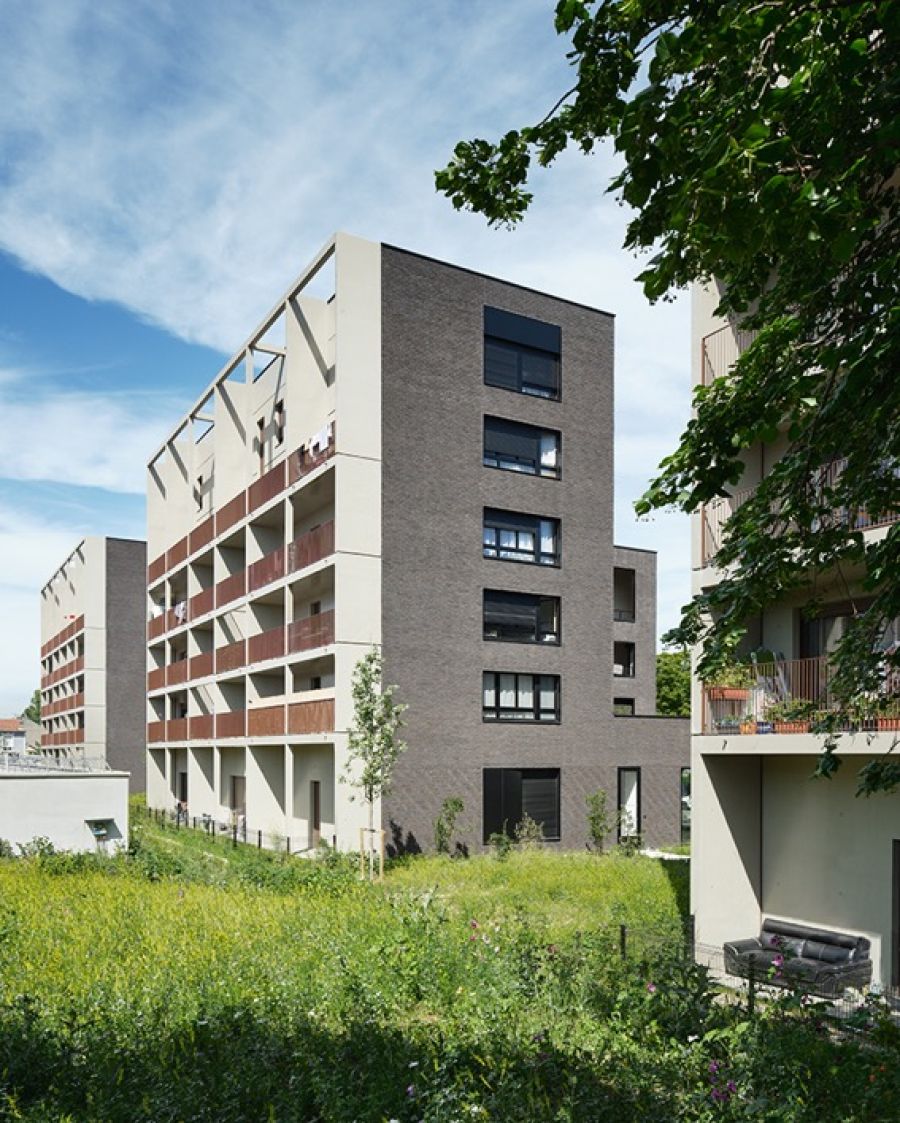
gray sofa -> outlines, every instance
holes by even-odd
[[[871,983],[872,965],[870,954],[870,941],[864,937],[810,927],[770,918],[765,918],[759,936],[724,944],[725,969],[728,973],[747,978],[752,970],[755,980],[771,985],[796,986],[810,993],[825,997],[837,997],[848,987],[861,988]]]

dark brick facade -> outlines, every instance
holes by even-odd
[[[131,792],[143,792],[146,787],[146,638],[146,543],[142,541],[108,538],[106,542],[106,759],[113,769],[129,770]]]

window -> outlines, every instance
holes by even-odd
[[[316,691],[322,689],[322,680],[321,676],[311,676],[309,689]]]
[[[490,590],[485,590],[483,605],[483,634],[485,639],[527,643],[545,643],[560,644],[560,599],[555,597]]]
[[[634,838],[640,834],[641,825],[640,768],[618,768],[618,799],[619,821],[618,837],[620,841],[627,838]]]
[[[316,601],[310,602],[309,609],[309,616],[312,617],[321,614],[322,609],[321,605],[321,601]]]
[[[691,770],[688,766],[680,769],[680,840],[682,844],[690,843],[691,834]]]
[[[544,518],[485,508],[483,527],[483,557],[537,564],[558,566],[560,561],[560,524],[558,519]]]
[[[558,722],[560,718],[560,678],[555,675],[539,675],[498,672],[483,672],[483,720],[491,721]]]
[[[560,837],[560,769],[538,769],[488,768],[483,771],[483,841],[487,842],[492,834],[501,833],[513,836],[516,828],[526,814],[542,826],[544,838],[557,841]]]
[[[616,567],[614,571],[614,620],[621,622],[635,622],[635,570]]]
[[[280,446],[284,441],[284,402],[282,400],[275,403],[274,412],[274,434],[276,444]]]
[[[259,418],[257,422],[257,440],[259,464],[259,469],[261,475],[265,466],[265,418]]]
[[[613,703],[613,714],[616,716],[634,716],[635,712],[635,700],[632,698],[614,698]]]
[[[631,678],[635,676],[635,643],[617,642],[614,645],[614,676]]]
[[[561,478],[561,434],[557,431],[491,417],[485,417],[483,462],[485,466],[551,478]]]
[[[484,311],[484,380],[486,384],[524,394],[558,400],[560,396],[560,366],[561,332],[559,327],[497,309],[486,307]]]

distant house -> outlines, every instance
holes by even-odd
[[[22,719],[14,717],[12,718],[0,718],[0,751],[21,753],[26,751],[26,729]]]

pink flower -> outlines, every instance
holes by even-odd
[[[648,982],[646,988],[648,993],[653,994],[655,993],[657,989],[656,985],[652,982]]]

